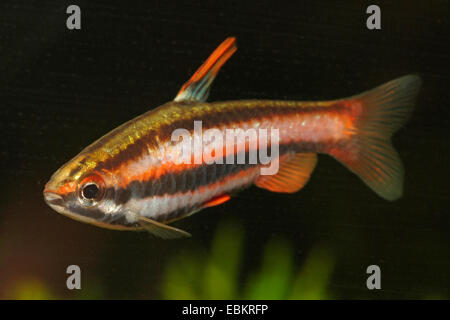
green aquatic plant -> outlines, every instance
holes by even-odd
[[[162,283],[162,294],[164,299],[324,299],[332,297],[327,290],[328,280],[334,268],[334,256],[323,246],[316,246],[310,253],[300,269],[295,267],[294,250],[289,242],[281,238],[272,238],[263,249],[262,263],[249,274],[242,274],[241,266],[243,258],[244,231],[238,224],[229,222],[220,225],[216,233],[210,249],[210,255],[201,255],[195,252],[184,252],[170,260],[167,266],[165,277]]]
[[[243,240],[243,231],[240,226],[226,224],[221,226],[216,233],[211,246],[211,254],[208,256],[201,256],[196,252],[184,252],[173,258],[167,266],[166,273],[162,288],[164,298],[171,299],[201,299],[206,296],[209,299],[230,299],[235,298],[238,293],[238,273],[241,261]]]
[[[17,281],[11,291],[12,291],[11,296],[7,298],[18,300],[46,300],[55,299],[56,297],[46,285],[41,280],[33,278],[29,278],[31,279],[26,279]]]
[[[22,279],[19,279],[12,284],[8,291],[8,296],[0,296],[0,299],[27,300],[38,300],[71,299],[83,300],[104,299],[105,295],[104,296],[103,288],[98,282],[90,281],[91,285],[79,290],[70,291],[71,295],[62,295],[61,293],[57,293],[53,288],[39,278],[30,276]]]
[[[294,267],[293,262],[293,251],[290,245],[287,241],[280,239],[272,239],[267,244],[264,250],[263,260],[259,270],[249,276],[246,287],[244,290],[244,299],[285,299],[289,293],[291,282],[292,284]]]
[[[265,245],[261,247],[261,262],[249,261],[245,238],[245,232],[240,224],[228,221],[219,225],[210,244],[206,250],[197,243],[169,257],[163,270],[159,290],[146,298],[183,299],[329,299],[342,297],[342,293],[330,291],[330,277],[336,269],[336,255],[326,244],[315,245],[305,256],[296,251],[293,243],[283,238],[277,237],[270,238]],[[54,282],[36,274],[19,275],[4,285],[0,285],[0,299],[101,299],[116,298],[114,289],[103,274],[96,274],[84,280],[81,290],[68,290],[57,286]],[[448,299],[448,295],[443,291],[425,293],[419,298],[426,299]],[[143,292],[147,292],[155,283],[144,280],[139,288]],[[127,293],[121,293],[120,298],[137,298],[137,294],[132,290]],[[361,298],[361,296],[348,296],[352,298]],[[124,287],[118,286],[119,291]]]

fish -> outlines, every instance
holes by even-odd
[[[174,99],[123,124],[91,144],[53,174],[43,191],[45,201],[54,210],[73,219],[107,229],[136,231],[145,230],[154,236],[169,239],[189,237],[190,233],[175,227],[171,223],[206,208],[223,204],[237,192],[253,185],[272,192],[295,193],[307,184],[316,165],[318,154],[325,154],[334,158],[355,174],[380,197],[390,201],[398,200],[403,194],[404,169],[398,153],[392,145],[391,137],[409,118],[421,85],[421,78],[416,74],[405,75],[368,91],[346,98],[323,101],[245,100],[206,102],[211,86],[219,71],[237,49],[235,37],[229,37],[220,45],[181,88]],[[263,169],[268,169],[269,164],[261,162],[243,163],[224,161],[242,155],[246,157],[264,148],[262,143],[251,144],[249,140],[234,141],[221,153],[215,148],[209,159],[198,149],[187,150],[188,158],[198,161],[179,161],[182,141],[173,139],[173,133],[180,128],[195,142],[199,135],[195,121],[201,121],[200,134],[213,130],[222,134],[228,129],[245,130],[275,130],[278,137],[267,145],[275,155],[270,162],[277,164],[277,171],[270,174],[263,174]],[[208,147],[208,142],[203,139],[197,143],[202,147]]]

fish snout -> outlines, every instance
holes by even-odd
[[[63,204],[63,197],[57,193],[53,191],[47,190],[49,189],[44,189],[43,193],[46,203],[50,205],[57,205],[62,206]]]
[[[58,180],[53,178],[45,185],[43,192],[44,199],[47,204],[56,211],[60,212],[65,205],[65,201],[67,198],[69,190],[69,185],[60,183]]]

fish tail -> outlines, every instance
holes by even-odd
[[[391,137],[405,122],[411,113],[422,80],[416,75],[406,75],[382,85],[376,88],[345,100],[345,105],[349,107],[353,119],[351,133],[351,138],[348,143],[330,150],[330,154],[338,160],[363,180],[372,190],[385,199],[392,201],[401,197],[403,192],[404,169],[400,158],[397,152],[392,146]]]

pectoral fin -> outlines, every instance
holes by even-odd
[[[225,40],[198,69],[194,74],[182,87],[173,101],[206,101],[212,83],[220,69],[236,50],[235,39],[233,36]]]
[[[139,216],[139,223],[145,230],[154,235],[161,238],[166,239],[171,239],[191,237],[191,234],[180,229],[167,225],[145,217]]]
[[[278,174],[272,175],[262,175],[255,181],[255,185],[259,187],[273,192],[288,193],[293,193],[299,190],[308,182],[309,178],[317,163],[317,155],[314,153],[296,153],[298,154],[287,156],[284,158],[280,159]]]

